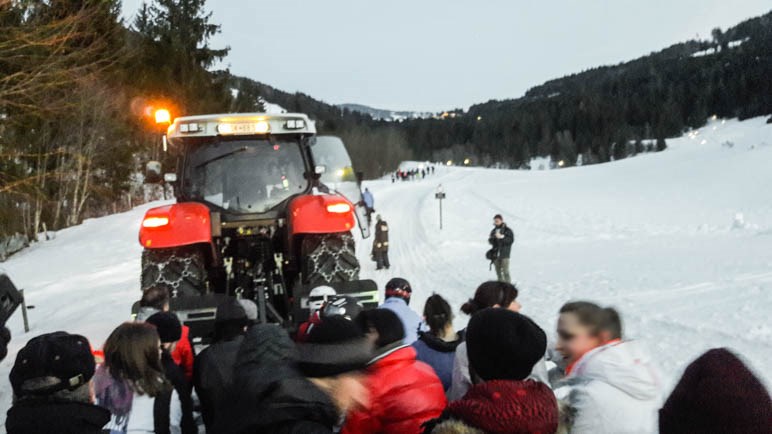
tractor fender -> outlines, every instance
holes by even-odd
[[[306,195],[297,197],[289,205],[289,229],[291,234],[318,234],[344,232],[351,231],[355,226],[354,206],[345,198],[341,196],[325,194],[321,195]]]
[[[197,203],[178,203],[154,208],[147,211],[142,221],[139,233],[139,242],[145,249],[169,248],[201,243],[212,243],[212,232],[210,210],[205,205]]]

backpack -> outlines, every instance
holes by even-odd
[[[494,248],[490,248],[485,254],[486,259],[490,261],[493,261],[497,259],[498,255],[498,249]]]

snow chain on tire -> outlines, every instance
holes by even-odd
[[[316,285],[339,281],[350,281],[359,279],[360,266],[355,254],[355,245],[353,237],[350,233],[335,233],[337,234],[309,235],[303,241],[302,250],[305,264],[304,277],[307,284]]]
[[[180,248],[166,249],[144,250],[142,256],[141,286],[143,291],[151,286],[162,285],[168,287],[172,292],[172,296],[183,295],[193,295],[205,293],[206,275],[202,251],[195,247],[182,247]]]

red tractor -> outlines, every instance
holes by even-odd
[[[177,203],[147,210],[140,229],[139,240],[143,247],[141,281],[143,290],[159,284],[168,287],[172,295],[171,308],[190,329],[193,337],[207,343],[211,335],[216,307],[228,297],[247,298],[256,302],[261,322],[277,322],[291,329],[308,316],[308,294],[315,286],[326,285],[335,288],[339,294],[354,295],[366,305],[377,304],[377,288],[374,282],[360,279],[353,232],[358,224],[364,239],[370,235],[360,187],[362,177],[355,172],[343,142],[337,137],[316,135],[315,127],[305,114],[281,114],[232,114],[179,117],[169,126],[164,143],[177,159],[177,172],[161,176],[160,165],[149,165],[148,182],[160,182],[162,178],[173,185]]]

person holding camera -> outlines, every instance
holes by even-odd
[[[492,247],[485,255],[491,261],[495,268],[498,280],[504,282],[511,283],[511,279],[509,269],[511,247],[514,242],[514,233],[506,224],[500,214],[494,215],[494,227],[489,236],[489,242]]]

